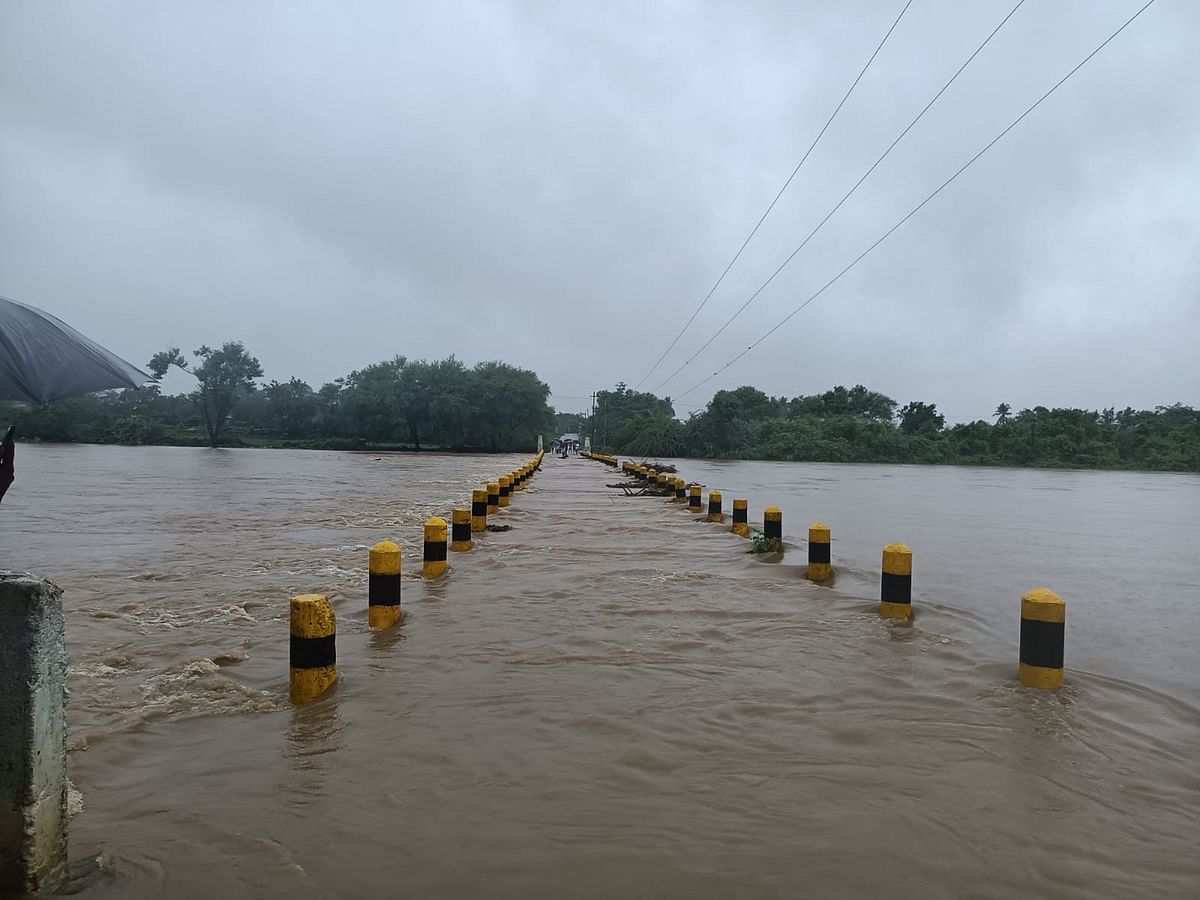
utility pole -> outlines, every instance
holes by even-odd
[[[594,448],[596,445],[596,400],[597,396],[594,391],[591,395],[591,443]]]

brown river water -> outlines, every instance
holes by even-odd
[[[83,800],[71,832],[72,892],[84,898],[627,897],[1196,898],[1200,892],[1200,479],[1197,475],[678,461],[682,474],[749,501],[752,522],[769,502],[782,507],[787,551],[779,562],[747,554],[748,542],[657,498],[627,498],[605,487],[620,476],[593,461],[547,457],[541,474],[497,518],[513,530],[485,535],[436,583],[419,579],[421,522],[467,501],[470,489],[527,458],[19,445],[16,483],[0,509],[0,567],[29,570],[61,583],[68,616],[70,772]],[[338,617],[339,686],[317,704],[295,709],[287,701],[288,597],[305,591],[330,594]],[[1066,686],[1039,692],[1016,684],[1019,596],[1044,584],[1067,600]],[[403,546],[405,624],[382,634],[367,629],[367,547],[386,537]],[[891,624],[877,618],[879,550],[891,540],[914,548],[914,622]],[[833,528],[834,587],[804,581],[806,525],[819,519]]]

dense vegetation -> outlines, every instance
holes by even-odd
[[[1032,408],[1014,412],[1002,402],[990,418],[948,427],[934,403],[914,401],[905,405],[861,385],[791,398],[771,397],[750,386],[717,393],[703,410],[680,422],[669,399],[630,390],[623,384],[597,394],[595,414],[554,412],[547,404],[549,389],[534,373],[499,362],[484,362],[470,368],[454,358],[431,362],[397,358],[369,365],[316,389],[299,379],[261,384],[262,368],[238,341],[215,349],[204,346],[193,352],[193,365],[175,347],[155,355],[148,366],[158,376],[174,365],[197,377],[197,389],[188,395],[164,396],[156,389],[106,392],[57,402],[42,408],[0,404],[0,423],[13,422],[25,439],[150,444],[293,446],[328,448],[495,450],[530,450],[538,436],[575,432],[591,435],[598,450],[640,457],[675,456],[807,461],[964,464],[1200,471],[1200,412],[1181,403],[1147,411]]]
[[[430,448],[495,451],[533,449],[539,434],[551,431],[554,413],[547,404],[549,389],[533,372],[499,362],[484,362],[469,368],[453,357],[435,362],[414,361],[401,357],[370,365],[316,389],[298,379],[255,384],[263,369],[239,342],[228,342],[219,349],[201,347],[193,353],[198,363],[192,367],[176,347],[155,355],[148,367],[158,376],[175,365],[197,376],[197,389],[188,395],[164,396],[156,388],[107,392],[59,401],[42,408],[12,404],[0,409],[0,420],[14,423],[22,439],[143,444],[296,446],[327,448]]]
[[[615,390],[598,393],[594,428],[598,450],[640,456],[672,456],[806,461],[927,463],[1200,471],[1200,411],[1180,404],[1158,407],[1152,411],[1118,410],[1049,409],[1040,406],[1015,412],[1001,402],[989,421],[980,420],[947,428],[934,403],[915,401],[901,407],[895,400],[859,385],[849,389],[839,386],[818,395],[773,398],[750,386],[717,393],[705,408],[684,422],[675,419],[670,400],[629,390],[621,383]]]

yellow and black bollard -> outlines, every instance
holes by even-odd
[[[832,573],[830,544],[831,538],[831,532],[829,527],[823,523],[815,523],[809,527],[808,540],[808,579],[814,581],[826,581],[831,577]]]
[[[488,505],[488,493],[486,488],[472,490],[471,519],[471,532],[476,533],[486,532]]]
[[[710,490],[708,500],[707,521],[719,523],[723,522],[722,503],[722,496],[720,492],[715,490]]]
[[[764,511],[764,536],[772,550],[783,552],[782,531],[782,511],[777,506],[769,506]]]
[[[647,475],[648,488],[653,491],[657,491],[659,487],[659,476],[656,470],[652,469],[649,469]]]
[[[501,475],[498,481],[499,486],[498,503],[499,507],[504,508],[510,506],[511,492],[511,476],[507,475]]]
[[[368,608],[368,623],[370,628],[389,628],[401,620],[401,551],[399,546],[392,541],[384,540],[371,547],[369,553]]]
[[[732,526],[731,531],[735,534],[745,537],[749,536],[748,515],[748,501],[744,499],[737,499],[735,498],[733,502],[732,515]]]
[[[499,482],[489,482],[487,485],[487,516],[495,515],[499,507],[499,501],[500,487]]]
[[[289,662],[290,698],[293,704],[300,705],[309,703],[317,699],[336,683],[336,627],[333,608],[325,595],[308,594],[293,597],[290,602],[290,657]]]
[[[702,487],[698,484],[692,484],[689,489],[688,508],[690,512],[698,514],[703,512],[702,505]]]
[[[470,509],[462,508],[452,509],[451,526],[451,537],[450,550],[458,552],[472,550],[472,514]]]
[[[681,477],[676,476],[672,478],[671,483],[674,495],[673,502],[683,504],[687,504],[687,485]]]
[[[443,574],[447,567],[447,548],[448,526],[446,520],[440,517],[432,517],[425,522],[424,533],[423,577],[427,579],[435,578]]]
[[[883,618],[906,619],[912,615],[911,595],[912,552],[905,544],[888,544],[883,547],[880,614]]]
[[[1051,689],[1061,687],[1063,680],[1065,630],[1065,603],[1059,595],[1045,588],[1037,588],[1026,593],[1021,600],[1020,644],[1019,651],[1019,680],[1021,684],[1039,688]]]

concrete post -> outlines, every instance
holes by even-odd
[[[23,572],[0,571],[0,892],[54,892],[67,882],[67,799],[65,709],[66,657],[61,587]]]

